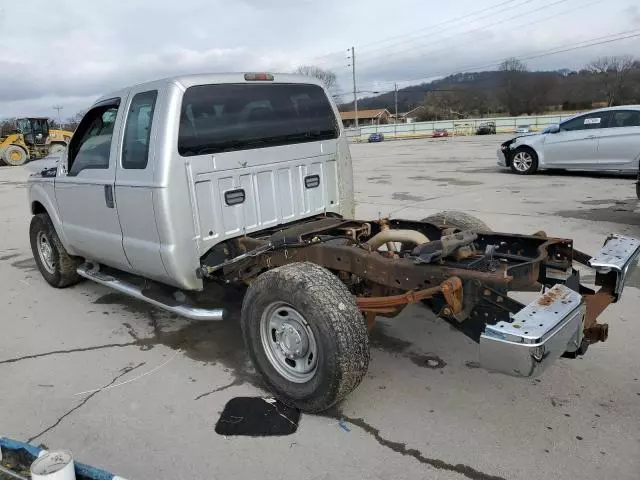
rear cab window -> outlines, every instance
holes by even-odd
[[[149,146],[151,129],[157,95],[157,90],[137,93],[132,99],[125,128],[122,155],[122,167],[125,169],[146,169],[148,162]]]
[[[273,83],[269,84],[224,84],[193,86],[185,90],[181,111],[178,145],[178,153],[183,157],[325,140],[338,138],[341,130],[331,105],[323,89],[317,85]]]

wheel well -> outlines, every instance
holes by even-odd
[[[536,160],[538,157],[537,153],[533,147],[526,145],[522,145],[510,151],[507,159],[506,160],[507,166],[510,166],[511,164],[512,159],[516,152],[523,150],[526,150],[530,152],[535,155]]]
[[[40,202],[36,201],[34,201],[31,206],[31,210],[33,215],[44,213],[48,213],[46,209]]]

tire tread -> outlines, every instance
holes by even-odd
[[[252,317],[251,305],[261,296],[267,292],[289,292],[289,298],[301,300],[305,308],[311,309],[321,318],[325,319],[328,328],[336,344],[335,365],[335,375],[330,378],[329,387],[311,398],[289,402],[306,411],[315,412],[326,410],[343,399],[360,384],[367,371],[370,357],[368,333],[365,323],[352,295],[344,284],[334,275],[327,270],[313,263],[305,262],[286,265],[266,272],[256,279],[247,291],[242,308],[242,325],[247,345],[252,345],[248,336],[250,322],[260,321]],[[254,363],[272,389],[287,401],[286,394],[270,381],[249,348]],[[293,284],[295,292],[290,290]]]

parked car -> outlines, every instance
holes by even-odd
[[[384,135],[381,133],[372,133],[368,138],[368,142],[371,143],[380,142],[384,141]]]
[[[496,132],[496,127],[495,122],[483,122],[485,123],[481,123],[476,131],[477,136],[478,135],[495,134]]]
[[[539,169],[550,168],[591,171],[615,171],[634,174],[638,173],[640,154],[640,104],[599,109],[575,116],[558,124],[550,125],[538,134],[518,136],[502,144],[498,151],[498,165],[510,168],[515,174],[532,174]]]
[[[448,131],[445,129],[436,129],[432,135],[432,138],[437,138],[448,137],[449,135]]]
[[[520,134],[531,133],[532,131],[531,126],[529,125],[520,125],[522,126],[517,126],[514,131],[516,134]]]

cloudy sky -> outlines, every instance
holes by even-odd
[[[463,0],[453,2],[426,0],[119,0],[106,1],[76,0],[2,2],[0,8],[0,118],[21,115],[54,115],[53,105],[63,105],[63,119],[89,106],[99,95],[121,87],[174,74],[225,71],[290,71],[300,64],[313,64],[333,70],[338,76],[343,93],[352,89],[346,49],[355,45],[358,87],[363,93],[392,89],[394,81],[404,86],[454,72],[493,68],[502,59],[509,56],[523,57],[532,69],[578,68],[597,55],[640,53],[640,37],[536,58],[528,58],[557,49],[608,39],[619,33],[640,34],[640,3],[636,0]]]

